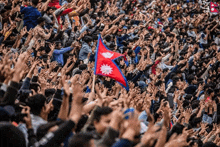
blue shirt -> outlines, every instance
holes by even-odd
[[[92,52],[92,50],[90,46],[85,42],[82,43],[82,48],[80,49],[79,56],[80,61],[81,60],[85,60],[87,58],[88,54]]]
[[[24,13],[24,19],[23,17],[24,25],[25,26],[27,26],[27,30],[31,30],[30,29],[35,27],[35,25],[36,27],[38,23],[37,21],[38,17],[41,17],[41,13],[39,12],[37,8],[31,6],[25,7],[21,6],[20,9],[20,11],[23,15]]]
[[[59,50],[55,49],[53,53],[53,60],[58,62],[59,63],[63,66],[64,65],[63,54],[73,49],[72,47],[65,47],[67,48],[63,48]]]

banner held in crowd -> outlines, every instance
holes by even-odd
[[[112,51],[107,48],[103,42],[103,41],[100,34],[99,36],[97,46],[96,56],[95,59],[95,63],[94,74],[96,75],[100,75],[108,77],[115,80],[121,84],[128,92],[129,88],[129,87],[126,79],[122,72],[115,62],[116,59],[120,57],[124,57],[125,55],[115,52]]]

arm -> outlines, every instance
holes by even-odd
[[[67,73],[71,71],[72,68],[73,70],[73,68],[75,64],[76,63],[72,63],[66,70],[66,74]]]
[[[50,38],[52,31],[51,29],[50,33],[46,34],[43,30],[38,30],[39,35],[46,40],[48,40]]]
[[[123,13],[122,15],[121,15],[117,18],[114,20],[113,21],[111,24],[114,24],[120,20],[124,15]]]
[[[22,73],[24,69],[23,70],[26,61],[28,57],[27,58],[27,53],[22,53],[24,54],[20,54],[20,55],[17,62],[15,66],[15,71],[12,78],[10,85],[7,89],[7,90],[2,99],[2,103],[6,104],[7,105],[14,105],[14,103],[17,97],[16,96],[18,92],[19,84],[18,84],[22,77],[21,78],[21,73]]]
[[[27,9],[26,7],[22,6],[20,8],[20,12],[23,13],[25,13]]]
[[[62,75],[62,84],[64,88],[64,94],[62,103],[60,109],[58,116],[58,118],[60,118],[62,120],[67,120],[68,116],[69,108],[69,95],[70,97],[69,87],[67,83],[65,81],[65,77],[66,76]]]
[[[69,117],[69,119],[71,120],[67,121],[60,126],[58,130],[51,134],[51,132],[50,131],[50,135],[49,134],[44,136],[39,142],[39,143],[43,142],[44,144],[39,145],[42,146],[46,146],[44,147],[51,146],[60,145],[69,134],[75,126],[75,124],[77,124],[81,117],[83,104],[82,105],[83,91],[83,86],[78,83],[76,83],[72,89],[73,89],[74,97],[71,105],[71,109]],[[52,138],[51,136],[52,134]],[[49,135],[50,137],[48,137]]]
[[[63,54],[73,49],[73,47],[65,47],[67,48],[63,48],[59,50],[54,50],[54,52],[52,53],[57,54]]]
[[[165,62],[171,55],[172,54],[167,54],[166,56],[162,58],[162,62]]]
[[[83,107],[83,114],[87,114],[92,111],[95,107],[96,106],[96,102],[93,101],[89,103],[84,106]]]
[[[156,74],[156,66],[162,61],[159,60],[158,59],[152,67],[152,73],[155,74]]]
[[[111,118],[110,126],[106,131],[104,134],[104,135],[100,141],[99,140],[98,146],[112,146],[115,141],[115,140],[119,135],[119,130],[120,122],[122,121],[123,117],[123,113],[119,111],[118,112],[117,110],[112,113],[114,114],[112,120]]]
[[[155,146],[155,147],[159,147],[164,146],[166,142],[166,137],[167,139],[166,135],[167,137],[167,128],[164,126],[163,126],[159,136],[159,138]]]
[[[208,72],[211,68],[211,65],[209,65],[206,71],[204,72],[206,73],[202,73],[204,74],[200,77],[203,78],[204,78],[208,76]]]
[[[51,0],[47,0],[43,5],[42,7],[42,11],[46,11],[48,7],[48,5]]]
[[[65,15],[73,11],[73,9],[71,8],[67,8],[69,9],[65,9],[60,15],[60,16]]]
[[[36,146],[45,147],[49,146],[53,146],[61,144],[69,134],[73,128],[74,128],[76,123],[74,121],[71,120],[67,121],[60,125],[58,130],[54,132],[55,133],[50,132],[43,137],[40,141],[35,143]],[[51,139],[51,135],[53,136]]]

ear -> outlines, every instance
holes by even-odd
[[[41,110],[42,113],[45,113],[46,111],[46,106],[44,105]]]
[[[96,120],[95,119],[93,123],[95,127],[97,125],[98,125],[99,122]]]

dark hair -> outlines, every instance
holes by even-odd
[[[95,119],[98,123],[99,122],[102,115],[107,115],[111,113],[113,111],[112,108],[108,107],[101,107],[103,108],[99,107],[94,111],[94,121]]]
[[[176,85],[176,82],[179,81],[180,78],[178,76],[174,76],[172,79],[173,81],[173,85]]]
[[[215,143],[211,142],[208,142],[204,143],[202,147],[218,147]]]
[[[181,134],[184,128],[184,126],[178,123],[176,123],[168,133],[167,138],[168,140],[174,133],[178,134]]]
[[[32,2],[36,7],[37,5],[39,1],[40,0],[32,0]]]
[[[189,82],[191,85],[191,83],[195,78],[193,75],[189,75],[187,79],[188,80],[188,84]]]
[[[214,92],[214,90],[210,88],[205,92],[209,95],[213,92]]]
[[[129,55],[127,56],[131,56],[134,51],[130,49],[127,54]]]
[[[39,24],[45,21],[46,20],[42,17],[39,17],[37,20],[38,24]]]
[[[27,101],[27,105],[31,108],[31,112],[35,115],[39,115],[40,114],[42,109],[44,106],[46,101],[46,97],[44,95],[40,94],[37,94],[33,96],[28,98]]]
[[[202,118],[200,117],[195,117],[194,119],[193,117],[192,123],[193,127],[197,127],[195,126],[202,121]]]
[[[24,134],[16,127],[10,123],[6,122],[0,122],[0,142],[1,146],[10,147],[8,146],[13,147],[24,147],[26,146]]]
[[[75,130],[76,132],[80,132],[82,128],[83,128],[86,123],[88,119],[88,116],[86,115],[82,115],[77,125]]]
[[[84,133],[78,133],[80,134],[76,134],[70,139],[68,147],[86,147],[90,146],[90,140],[94,137],[90,134]]]
[[[193,101],[192,101],[191,105],[193,110],[194,109],[198,107],[199,107],[200,100],[199,102],[199,100],[195,100]]]

